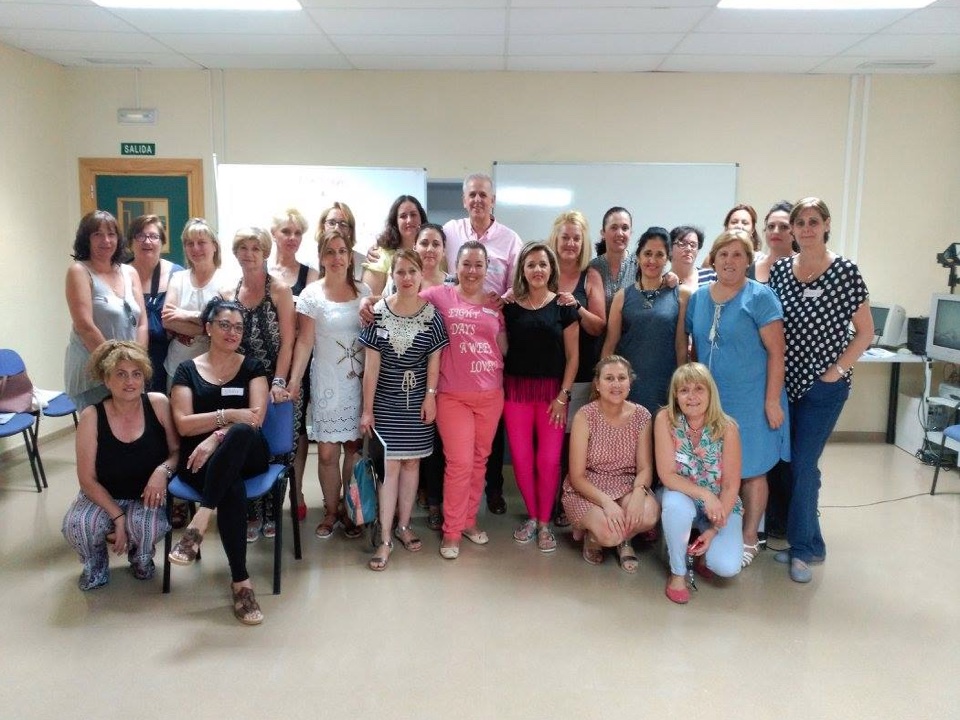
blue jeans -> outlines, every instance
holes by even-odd
[[[818,516],[818,500],[821,483],[821,474],[818,463],[825,445],[835,425],[850,392],[850,385],[842,380],[828,384],[818,379],[803,397],[790,403],[792,493],[788,513],[787,538],[790,544],[791,557],[808,563],[814,558],[825,558],[826,551]]]
[[[683,493],[664,488],[661,495],[662,511],[661,519],[668,552],[671,574],[682,576],[686,574],[686,556],[692,528],[696,527],[703,533],[711,524],[692,498]],[[740,572],[742,557],[742,516],[732,512],[724,526],[713,539],[705,555],[706,566],[717,575],[723,577],[732,577]]]

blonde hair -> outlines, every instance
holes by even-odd
[[[108,376],[113,373],[120,362],[129,361],[136,365],[143,373],[145,385],[149,383],[153,375],[153,368],[149,357],[145,350],[137,343],[132,341],[109,340],[102,343],[91,353],[87,365],[87,371],[89,375],[104,384]]]
[[[308,228],[308,222],[299,210],[295,208],[288,208],[282,212],[274,215],[271,222],[271,233],[276,232],[282,226],[288,223],[292,223],[299,229],[302,234],[305,234]]]
[[[188,219],[181,234],[181,241],[184,245],[187,240],[195,236],[200,235],[206,236],[214,245],[215,248],[213,261],[216,268],[220,268],[221,264],[221,250],[219,241],[215,232],[208,222],[202,217]],[[185,253],[185,259],[188,269],[193,270],[194,266],[188,254]]]
[[[753,242],[749,233],[740,229],[724,230],[714,241],[709,252],[709,260],[711,267],[715,267],[716,256],[720,250],[736,242],[741,243],[748,259],[748,264],[752,264],[754,260],[754,251]]]
[[[236,254],[240,245],[244,242],[251,239],[256,240],[260,249],[265,257],[269,256],[272,249],[272,241],[270,233],[261,228],[253,226],[248,226],[239,229],[235,235],[232,246],[233,253]]]
[[[560,214],[555,220],[548,241],[550,247],[559,257],[558,241],[561,230],[564,225],[569,224],[577,226],[581,233],[581,248],[578,268],[582,271],[588,267],[591,253],[588,222],[585,216],[579,211],[569,211]]]
[[[701,384],[707,389],[708,397],[707,407],[705,413],[705,426],[709,431],[710,437],[714,439],[721,438],[729,425],[736,422],[732,418],[724,413],[720,402],[718,388],[708,368],[697,361],[678,366],[671,379],[669,388],[667,404],[665,409],[671,426],[675,428],[680,426],[680,419],[682,415],[677,398],[677,392],[681,386],[691,384]]]

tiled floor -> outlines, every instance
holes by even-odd
[[[60,535],[61,517],[76,491],[71,437],[44,442],[43,451],[51,488],[38,496],[25,461],[0,464],[0,715],[4,718],[497,718],[960,718],[960,479],[955,471],[941,477],[942,496],[927,496],[932,471],[892,445],[831,444],[826,451],[822,517],[830,555],[808,586],[795,585],[767,551],[738,578],[721,585],[702,582],[688,607],[673,606],[663,595],[665,568],[653,550],[642,554],[639,574],[624,575],[610,556],[602,567],[586,566],[566,532],[552,557],[515,544],[510,536],[522,506],[514,489],[506,517],[480,516],[493,541],[483,548],[465,542],[458,562],[443,561],[437,553],[438,539],[416,518],[426,548],[416,556],[397,546],[386,573],[366,570],[369,548],[364,541],[314,539],[320,496],[311,456],[306,493],[311,509],[304,527],[304,558],[296,562],[285,547],[282,596],[269,595],[270,542],[262,540],[250,548],[250,567],[267,620],[258,628],[241,627],[230,614],[227,566],[217,540],[211,536],[199,566],[173,569],[173,594],[161,596],[159,579],[138,583],[117,558],[110,585],[85,594],[75,587],[81,566]]]

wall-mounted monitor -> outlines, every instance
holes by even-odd
[[[936,294],[932,297],[927,336],[926,353],[931,359],[960,364],[960,295],[942,294]]]
[[[872,300],[870,306],[874,327],[874,345],[886,347],[898,347],[907,343],[907,331],[906,314],[904,308],[895,304],[874,303]]]

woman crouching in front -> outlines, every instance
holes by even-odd
[[[659,506],[650,488],[653,476],[650,413],[642,406],[626,400],[634,375],[628,360],[616,355],[609,355],[597,363],[594,375],[593,400],[578,411],[573,420],[570,442],[570,472],[563,488],[562,502],[565,511],[574,528],[574,536],[583,536],[583,557],[590,565],[603,562],[603,547],[617,547],[621,568],[628,573],[637,572],[638,560],[630,544],[630,538],[655,527],[659,514]]]
[[[259,429],[265,417],[269,395],[267,373],[261,362],[237,353],[243,333],[243,307],[236,302],[213,298],[202,312],[201,321],[210,341],[210,349],[196,358],[181,363],[174,376],[171,396],[174,420],[183,440],[179,477],[202,495],[200,507],[169,556],[171,563],[188,566],[195,560],[214,509],[218,512],[219,534],[230,566],[235,617],[244,624],[254,625],[262,622],[263,615],[256,600],[246,567],[246,515],[247,501],[244,480],[266,471],[269,458],[269,448]]]
[[[704,575],[714,574],[730,578],[741,570],[742,506],[739,496],[741,467],[741,449],[739,431],[735,421],[722,411],[716,385],[707,367],[699,363],[688,363],[675,370],[670,385],[667,407],[657,415],[654,425],[656,460],[659,475],[664,487],[662,498],[662,524],[668,552],[671,573],[665,591],[671,601],[680,604],[689,602],[689,591],[686,586],[687,553],[697,556],[697,569]],[[701,530],[698,539],[688,544],[693,526]]]
[[[69,543],[79,554],[84,565],[79,584],[80,590],[91,590],[109,582],[108,542],[117,554],[126,553],[136,579],[145,580],[153,578],[155,567],[153,559],[155,544],[169,529],[165,511],[167,483],[177,463],[179,440],[174,429],[167,398],[161,393],[143,393],[153,374],[150,359],[141,345],[130,341],[108,340],[94,350],[87,366],[92,378],[105,386],[109,394],[108,398],[85,408],[81,414],[76,436],[76,460],[80,491],[64,518],[62,532]]]

